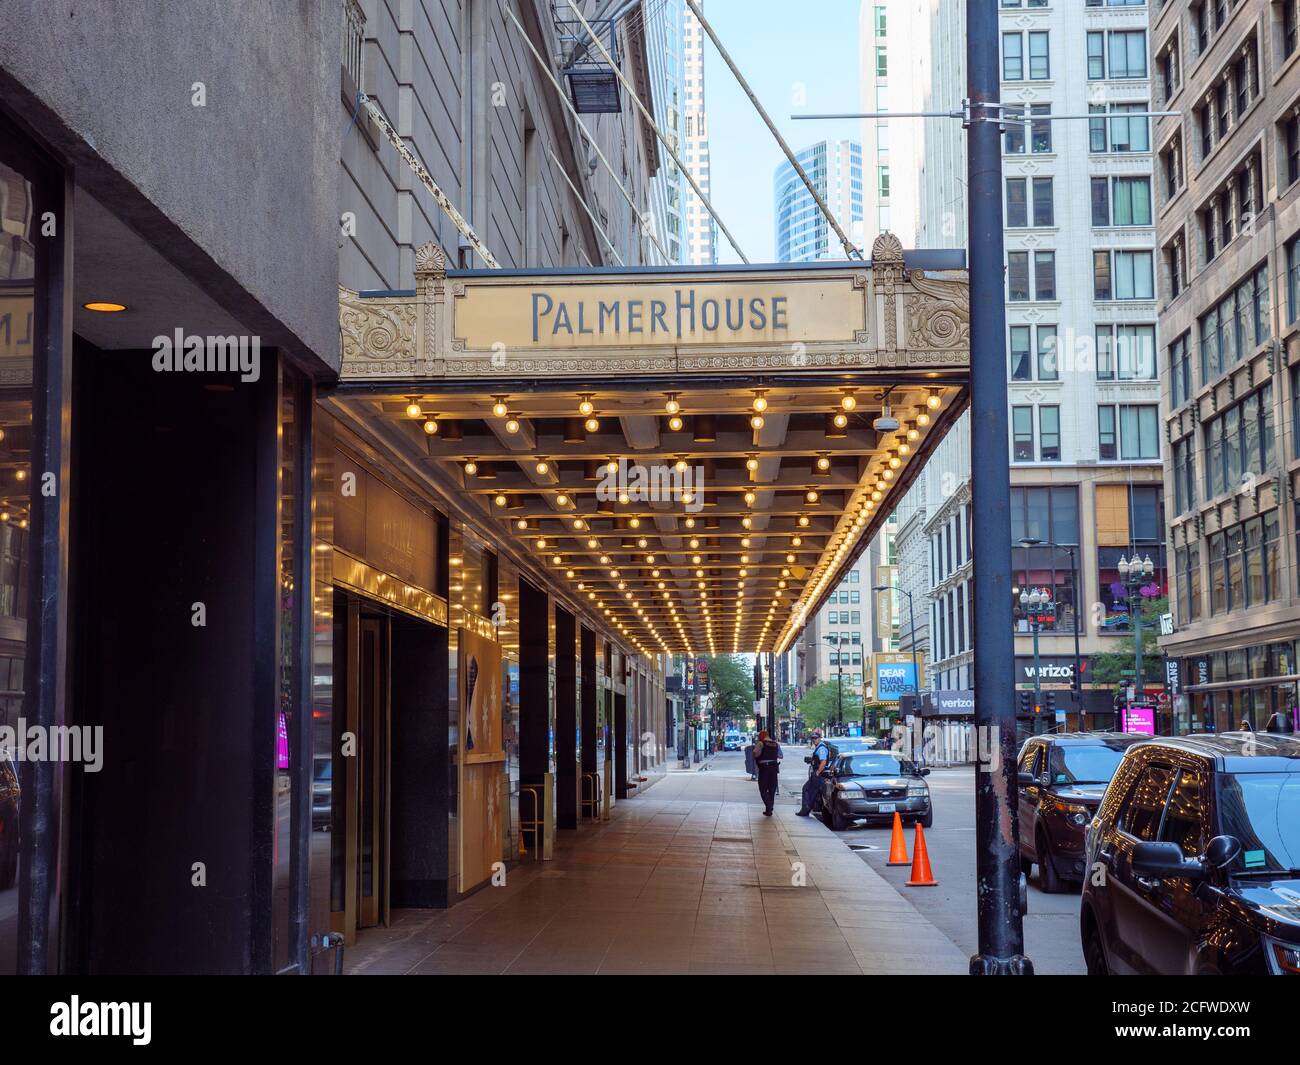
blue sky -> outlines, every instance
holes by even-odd
[[[823,138],[861,138],[861,124],[855,121],[825,122],[791,121],[791,113],[841,112],[858,110],[858,0],[803,0],[795,4],[773,0],[706,0],[704,13],[763,105],[795,151]],[[705,94],[709,117],[712,181],[710,200],[753,263],[774,260],[773,174],[784,155],[717,51],[706,38]],[[719,232],[718,250],[720,262],[740,262],[726,238]],[[796,94],[802,89],[804,104],[796,104]]]

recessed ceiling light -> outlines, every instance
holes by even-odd
[[[83,308],[90,311],[105,313],[116,313],[126,311],[126,305],[114,302],[104,301],[92,301],[83,304]]]

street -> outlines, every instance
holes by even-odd
[[[905,888],[911,867],[887,865],[891,827],[859,824],[836,834],[925,916],[969,954],[977,953],[977,918],[975,896],[974,768],[970,766],[933,770],[928,779],[935,813],[934,826],[924,833],[937,888]],[[1025,950],[1038,974],[1085,974],[1078,927],[1079,897],[1077,893],[1047,895],[1038,889],[1036,873],[1028,881],[1028,912],[1024,919]],[[803,757],[811,752],[808,748],[787,746],[781,777],[781,797],[793,796],[797,800],[804,777]],[[726,752],[715,757],[713,772],[744,774],[742,756]],[[905,825],[908,854],[913,853],[914,827]]]

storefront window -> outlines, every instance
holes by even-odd
[[[33,445],[32,371],[37,342],[37,256],[44,253],[35,240],[39,216],[35,203],[37,190],[14,153],[7,130],[0,128],[0,726],[17,730],[19,716],[31,717],[26,662],[31,545],[29,476]],[[19,799],[28,780],[19,751],[6,747],[0,739],[0,975],[16,972],[20,862]]]

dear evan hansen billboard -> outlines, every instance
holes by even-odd
[[[923,656],[918,653],[915,665],[911,653],[877,653],[873,658],[873,666],[875,685],[875,701],[887,703],[898,703],[902,695],[919,691],[917,669],[924,670]]]

